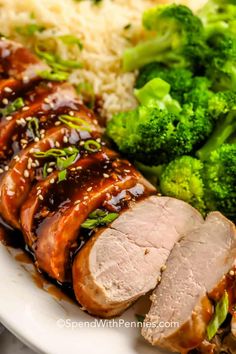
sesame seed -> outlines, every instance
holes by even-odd
[[[55,145],[58,149],[60,147],[60,143],[58,142],[56,142]]]
[[[7,116],[6,119],[8,121],[12,120],[13,117],[11,116]]]
[[[75,113],[72,111],[70,111],[69,114],[70,116],[74,116]]]
[[[103,177],[105,178],[109,178],[109,175],[105,173],[103,173]]]
[[[68,143],[68,137],[64,136],[63,138],[63,142],[66,143]]]
[[[124,172],[129,173],[130,171],[131,170],[125,169]]]
[[[27,178],[29,177],[29,172],[30,171],[26,170],[24,172],[24,177]]]
[[[5,87],[4,90],[5,92],[10,93],[13,91],[10,87]]]
[[[55,183],[55,179],[53,177],[50,181],[51,184]]]
[[[8,105],[9,102],[7,98],[4,98],[2,101],[2,102],[4,105]]]
[[[85,197],[82,199],[86,200],[90,197],[86,196],[83,196]]]
[[[1,175],[4,171],[1,167],[0,169],[0,173]]]
[[[49,173],[53,172],[53,169],[51,168],[47,168],[47,172]]]
[[[49,166],[55,166],[56,164],[56,162],[51,162],[50,161]]]
[[[42,196],[41,193],[38,197],[41,201],[44,200],[43,194]]]
[[[92,187],[90,187],[88,188],[87,189],[88,192],[92,190]]]
[[[9,166],[5,166],[5,171],[8,171],[9,170]]]
[[[74,202],[74,205],[76,205],[82,202],[80,201],[82,200],[78,200]]]
[[[232,276],[236,275],[234,274],[236,273],[232,270],[228,273]]]
[[[46,103],[50,103],[50,101],[48,97],[44,99],[45,104]]]
[[[28,83],[29,81],[29,77],[27,76],[23,76],[23,81],[24,83]]]
[[[44,139],[45,138],[45,134],[44,133],[40,135],[41,139]]]
[[[61,122],[60,121],[56,121],[54,125],[57,126],[61,125]]]
[[[26,106],[22,108],[22,111],[26,111],[30,109],[28,108],[30,107]]]
[[[29,142],[25,139],[21,139],[21,144],[27,144]]]
[[[37,142],[39,142],[39,138],[37,137],[35,137],[34,141]]]

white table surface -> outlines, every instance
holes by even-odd
[[[5,329],[1,335],[0,333],[0,353],[3,354],[38,354],[28,348],[22,343],[13,335],[8,331]],[[1,333],[1,329],[0,327],[0,331]]]

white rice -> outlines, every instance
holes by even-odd
[[[111,117],[114,113],[131,109],[136,106],[136,101],[133,95],[133,89],[136,73],[122,73],[121,60],[123,51],[143,36],[143,31],[141,21],[142,14],[144,10],[161,1],[155,0],[102,0],[101,5],[93,5],[92,1],[58,0],[0,0],[0,32],[5,35],[17,40],[28,46],[33,48],[36,42],[45,43],[48,49],[55,50],[65,59],[77,59],[83,63],[83,69],[77,70],[72,73],[70,80],[74,83],[88,82],[93,86],[95,94],[100,96],[103,106],[101,114],[107,118]],[[46,30],[36,34],[31,38],[21,35],[16,31],[16,27],[20,27],[31,23],[35,23],[45,26]],[[80,38],[83,45],[82,52],[75,46],[69,47],[56,37],[65,34],[72,34]],[[131,23],[131,28],[124,28]]]

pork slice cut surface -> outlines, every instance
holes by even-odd
[[[224,277],[235,266],[236,246],[236,235],[234,223],[232,223],[218,212],[213,212],[208,215],[205,222],[191,232],[185,234],[184,238],[179,241],[175,246],[167,262],[167,268],[163,274],[161,282],[152,295],[152,305],[144,323],[142,333],[145,338],[154,345],[157,345],[173,351],[182,352],[199,346],[206,336],[206,328],[212,316],[212,304],[208,297],[218,287]],[[167,328],[157,326],[161,322],[167,323],[171,321],[177,323],[178,327],[174,326]]]
[[[118,219],[107,228],[97,233],[89,240],[76,257],[73,266],[73,286],[78,301],[91,313],[105,317],[109,317],[121,312],[139,297],[155,287],[158,283],[162,268],[165,264],[173,247],[183,234],[188,232],[197,225],[202,223],[203,219],[198,212],[186,203],[172,198],[152,196],[135,204],[128,210],[122,213]]]

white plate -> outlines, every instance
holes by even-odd
[[[130,321],[137,323],[135,315],[145,313],[145,308],[148,308],[147,299],[142,299],[127,311],[123,315],[112,322],[110,327],[100,327],[94,322],[95,318],[82,311],[77,305],[65,300],[61,300],[51,295],[45,290],[37,286],[33,278],[35,271],[32,266],[15,260],[15,256],[18,251],[6,247],[0,243],[0,321],[14,334],[27,345],[39,353],[54,354],[112,354],[163,354],[164,352],[156,348],[152,347],[141,338],[139,328],[125,328],[125,326],[117,327],[120,319],[126,321],[126,326],[130,326]],[[77,328],[70,327],[72,322]]]

